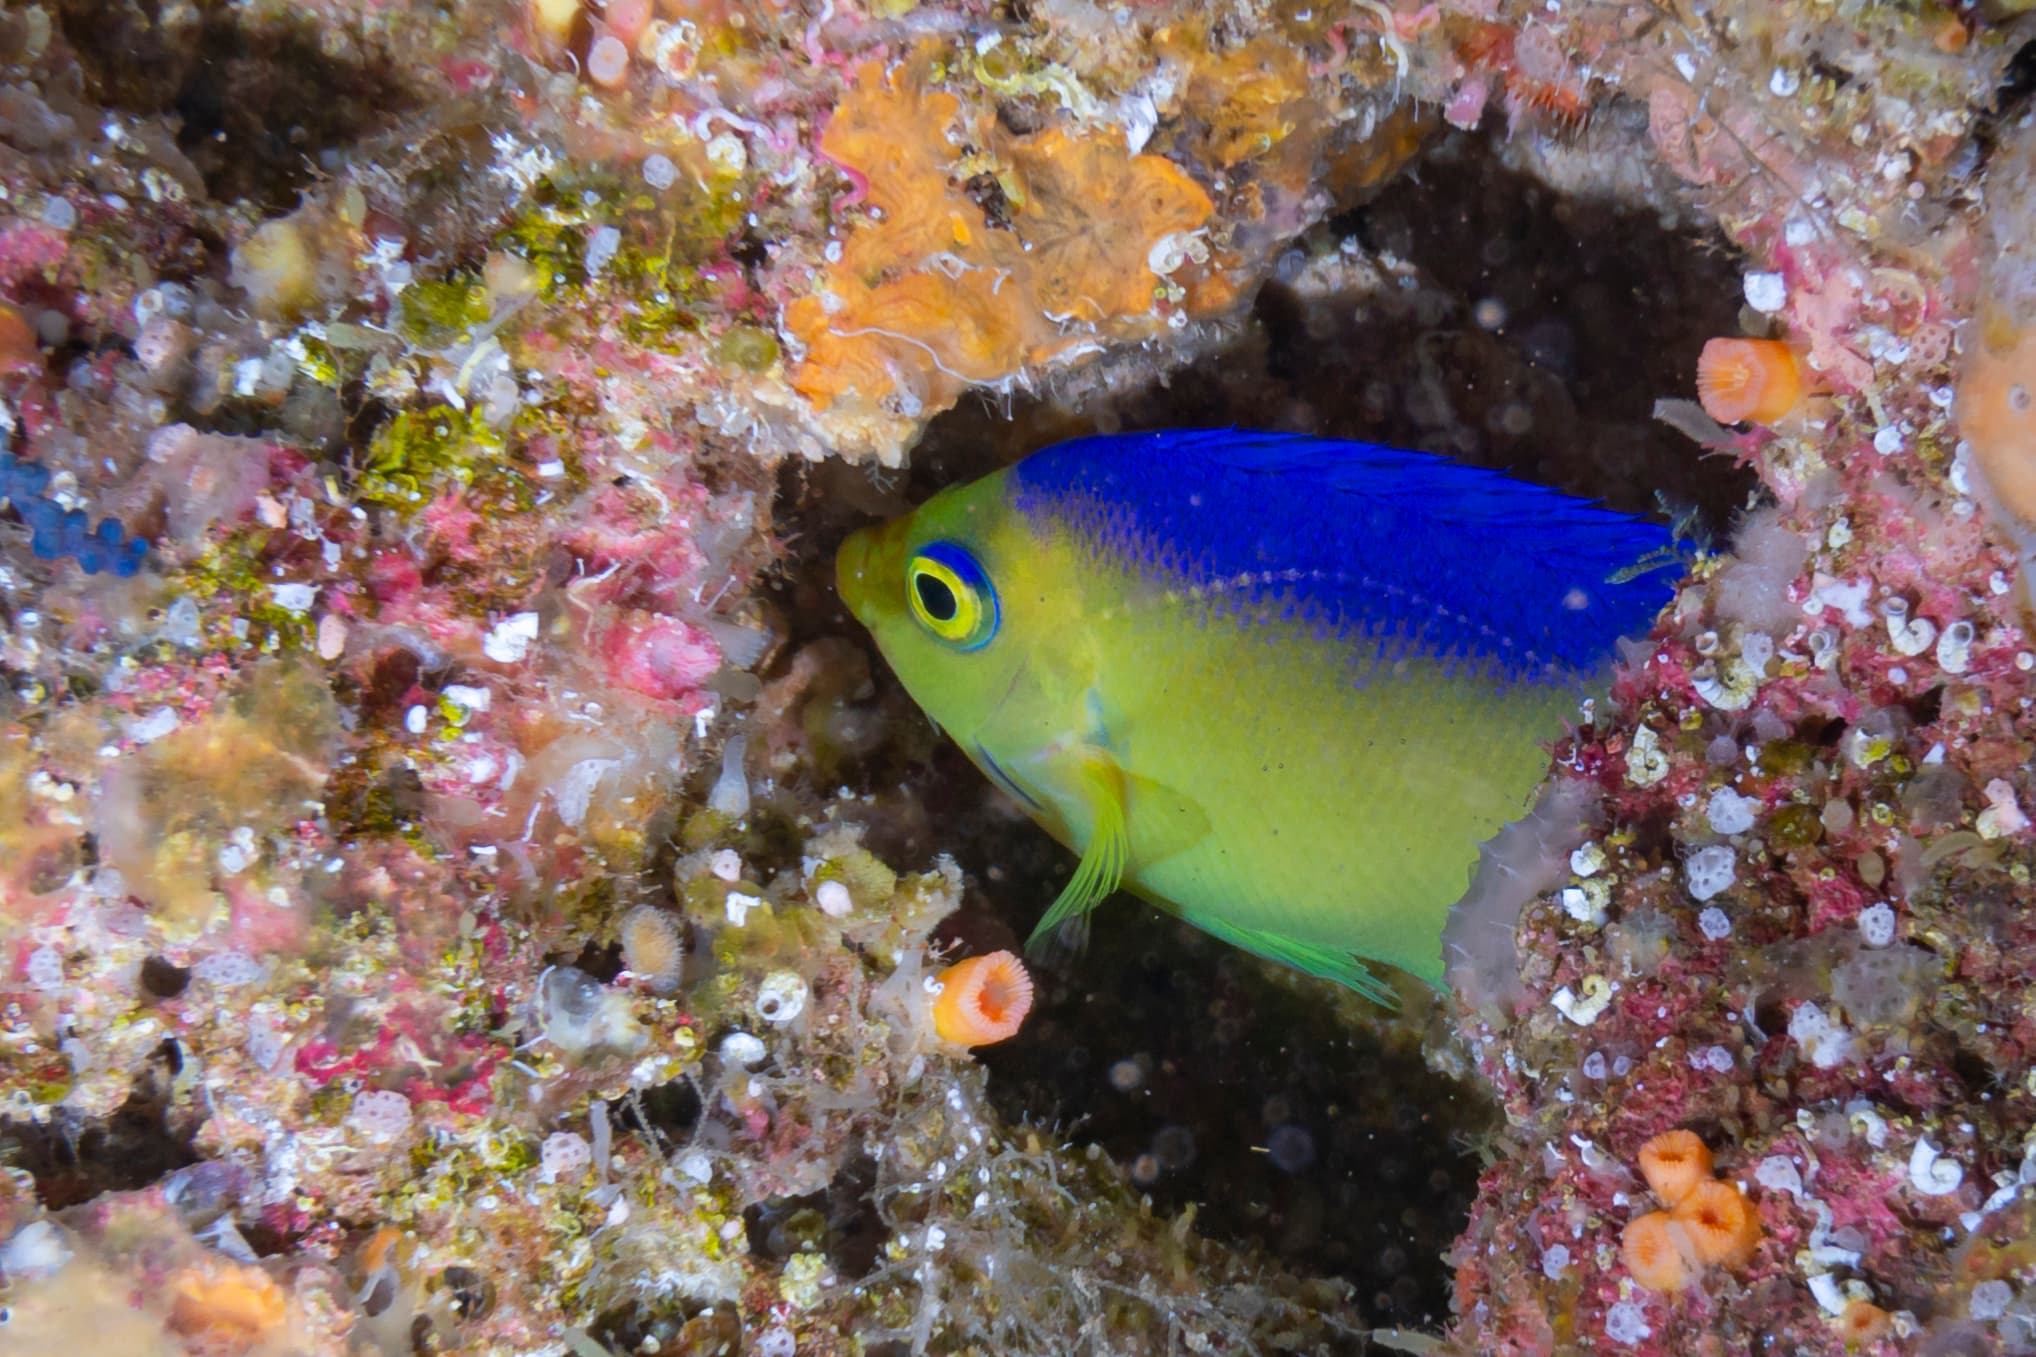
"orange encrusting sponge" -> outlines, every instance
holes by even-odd
[[[2026,524],[2036,523],[2036,328],[2018,327],[2003,316],[1990,311],[1983,314],[1967,350],[1966,363],[1957,387],[1955,408],[1960,430],[2000,506]]]
[[[1727,424],[1748,420],[1769,425],[1790,413],[1802,397],[1803,381],[1796,356],[1787,344],[1773,339],[1713,338],[1706,342],[1698,360],[1697,385],[1701,405],[1712,418]]]
[[[945,1040],[970,1047],[1002,1041],[1017,1033],[1033,1002],[1033,983],[1022,961],[1010,951],[999,951],[967,959],[943,970],[938,977],[941,989],[933,1004],[932,1015],[936,1031]]]

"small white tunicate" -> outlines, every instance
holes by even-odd
[[[2010,1283],[1996,1278],[1977,1283],[1970,1292],[1967,1311],[1972,1319],[1990,1322],[2003,1316],[2014,1299],[2014,1290]]]
[[[748,915],[752,910],[764,902],[760,897],[739,892],[730,891],[725,898],[724,904],[726,917],[730,925],[736,927],[745,926]]]
[[[1817,1004],[1807,1002],[1800,1005],[1791,1015],[1787,1030],[1791,1039],[1795,1041],[1816,1068],[1829,1069],[1843,1062],[1851,1052],[1851,1035],[1840,1025],[1833,1022]]]
[[[814,900],[818,908],[829,917],[840,918],[848,916],[853,910],[854,904],[852,896],[846,885],[838,880],[830,879],[820,883],[815,889]]]
[[[355,1096],[347,1119],[348,1123],[375,1142],[387,1142],[405,1134],[413,1119],[412,1104],[402,1093],[391,1090],[366,1090]]]
[[[568,1131],[558,1131],[547,1137],[540,1150],[540,1180],[546,1184],[578,1180],[592,1163],[592,1150],[587,1140],[576,1133]]]
[[[743,865],[740,855],[733,849],[725,848],[716,851],[709,860],[709,869],[712,875],[724,882],[732,884],[740,880],[743,872]]]
[[[470,713],[479,713],[489,711],[493,696],[488,688],[469,685],[453,684],[443,689],[443,696],[448,701]]]
[[[1996,778],[1989,781],[1982,791],[1989,804],[1975,818],[1975,829],[1982,839],[1991,840],[2019,834],[2029,827],[2029,819],[2021,809],[2012,784],[2001,778]]]
[[[805,1009],[810,991],[806,981],[793,971],[777,971],[767,976],[760,986],[756,1003],[756,1011],[763,1020],[775,1024],[783,1024],[795,1020]]]
[[[659,152],[646,157],[641,167],[644,179],[653,189],[662,190],[670,188],[676,180],[677,170],[673,160]]]
[[[767,1051],[763,1041],[754,1035],[737,1031],[724,1038],[719,1049],[721,1058],[725,1064],[735,1067],[748,1068],[759,1064],[765,1059]]]
[[[271,585],[270,590],[271,600],[283,610],[297,616],[305,615],[313,606],[319,592],[319,586],[300,582],[288,582]]]
[[[1623,1345],[1634,1345],[1649,1337],[1653,1331],[1646,1321],[1643,1307],[1638,1301],[1622,1300],[1609,1307],[1605,1316],[1605,1332],[1607,1337]]]
[[[35,949],[28,956],[25,967],[26,978],[33,987],[44,992],[52,992],[64,986],[64,964],[62,951],[53,945],[44,945]]]
[[[1707,819],[1713,832],[1727,836],[1745,833],[1753,827],[1759,806],[1757,798],[1742,795],[1728,787],[1720,787],[1713,792],[1708,802]]]
[[[692,1181],[703,1184],[710,1182],[713,1176],[713,1165],[710,1156],[703,1151],[696,1150],[687,1154],[678,1161],[677,1166],[678,1172]]]
[[[139,743],[150,743],[174,732],[181,724],[179,713],[168,707],[161,707],[149,715],[133,722],[128,728],[129,735]]]
[[[1710,906],[1701,911],[1698,918],[1698,929],[1706,939],[1714,942],[1721,941],[1731,936],[1733,928],[1730,918],[1723,910],[1715,906]]]
[[[273,1071],[281,1060],[285,1047],[282,1037],[276,1030],[270,1015],[265,1010],[256,1010],[249,1019],[245,1048],[249,1057],[257,1067],[265,1071]]]
[[[78,217],[76,207],[63,197],[53,195],[46,200],[41,213],[41,219],[44,225],[58,231],[68,232],[76,226]]]
[[[1804,1186],[1800,1171],[1796,1164],[1786,1156],[1776,1155],[1762,1160],[1755,1170],[1755,1181],[1770,1191],[1786,1191],[1793,1197],[1802,1198]]]
[[[1571,1259],[1570,1251],[1565,1245],[1557,1243],[1545,1251],[1542,1257],[1542,1269],[1545,1276],[1552,1281],[1558,1281],[1570,1265]]]
[[[1608,1071],[1606,1058],[1601,1051],[1592,1051],[1584,1058],[1581,1068],[1585,1076],[1591,1079],[1601,1081],[1606,1077]]]
[[[1916,1190],[1926,1196],[1944,1196],[1956,1191],[1963,1181],[1963,1167],[1956,1161],[1939,1153],[1925,1137],[1916,1142],[1909,1163],[1909,1182]]]
[[[1892,908],[1884,902],[1877,902],[1862,909],[1857,922],[1862,941],[1869,947],[1879,948],[1888,946],[1894,939],[1896,928],[1896,917]]]
[[[428,711],[422,704],[414,704],[405,713],[404,724],[407,731],[414,735],[424,734],[428,726]]]
[[[586,247],[584,261],[586,272],[590,277],[600,275],[619,251],[622,241],[621,233],[617,227],[604,225],[595,229],[590,235]]]
[[[55,1275],[71,1260],[73,1251],[61,1230],[48,1219],[39,1219],[22,1226],[0,1245],[0,1270],[15,1284]]]
[[[1771,73],[1769,83],[1770,93],[1779,98],[1790,98],[1798,92],[1801,86],[1801,79],[1798,73],[1786,67],[1777,66]],[[1793,221],[1785,230],[1794,227]]]
[[[745,767],[747,736],[735,734],[723,744],[721,772],[709,792],[709,809],[738,821],[748,814],[751,802]]]
[[[1900,451],[1903,445],[1903,436],[1899,428],[1892,426],[1884,426],[1875,433],[1873,443],[1875,450],[1882,455],[1892,455]]]
[[[1703,848],[1692,854],[1685,864],[1686,887],[1692,898],[1701,902],[1709,900],[1731,887],[1736,877],[1736,855],[1731,846],[1720,844]]]
[[[1767,668],[1774,655],[1776,647],[1773,637],[1764,632],[1752,631],[1743,635],[1740,641],[1740,660],[1757,677],[1765,676]]]
[[[775,1325],[758,1336],[756,1347],[757,1357],[793,1357],[797,1350],[797,1341],[792,1332],[782,1325]]]
[[[1569,859],[1571,871],[1578,877],[1588,878],[1603,870],[1607,863],[1607,858],[1601,846],[1595,842],[1586,842],[1572,851]]]
[[[539,635],[539,618],[536,612],[523,612],[512,615],[500,622],[483,637],[482,648],[486,657],[498,663],[517,663],[525,658],[531,645]]]
[[[210,953],[194,962],[189,971],[193,979],[223,988],[238,986],[258,982],[266,977],[267,972],[262,963],[246,953],[233,950],[225,950]]]
[[[1782,274],[1778,272],[1757,271],[1746,274],[1744,281],[1744,294],[1747,304],[1756,311],[1766,314],[1773,314],[1782,310],[1787,304],[1787,286]]]

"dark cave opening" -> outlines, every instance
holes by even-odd
[[[1006,403],[976,398],[933,421],[904,473],[872,473],[835,464],[790,473],[780,519],[798,545],[785,582],[794,624],[862,651],[870,685],[838,705],[855,714],[823,765],[901,813],[872,815],[871,848],[904,865],[952,850],[969,876],[969,901],[946,929],[971,952],[1016,945],[1071,872],[1073,859],[987,784],[904,695],[867,639],[832,599],[832,551],[846,531],[1066,437],[1092,432],[1223,424],[1323,433],[1449,454],[1643,514],[1693,518],[1713,541],[1724,536],[1755,485],[1751,474],[1652,418],[1657,398],[1689,398],[1703,341],[1738,331],[1739,269],[1713,237],[1644,205],[1570,198],[1508,164],[1499,142],[1453,133],[1385,192],[1292,245],[1223,350],[1104,399],[1054,391]],[[1040,1001],[1021,1036],[982,1053],[1000,1112],[1101,1144],[1162,1212],[1196,1209],[1196,1229],[1257,1245],[1300,1272],[1347,1280],[1369,1319],[1383,1326],[1435,1327],[1449,1315],[1449,1250],[1476,1190],[1476,1145],[1495,1131],[1498,1116],[1480,1092],[1429,1069],[1419,1009],[1397,1020],[1317,982],[1278,971],[1126,897],[1100,910],[1085,954],[1034,966]]]

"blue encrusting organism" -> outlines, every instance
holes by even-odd
[[[142,538],[129,536],[115,518],[101,519],[95,530],[82,510],[66,510],[46,493],[50,475],[45,467],[19,459],[10,452],[0,451],[0,501],[10,504],[31,532],[31,550],[40,559],[75,558],[87,574],[109,572],[122,579],[136,574],[146,556],[149,544]]]
[[[1549,762],[1545,746],[1609,670],[1618,637],[1645,631],[1673,589],[1670,530],[1557,492],[1425,454],[1312,437],[1220,430],[1093,437],[1056,445],[984,480],[945,491],[905,518],[852,535],[838,559],[839,588],[921,707],[1083,861],[1040,928],[1082,916],[1122,885],[1228,942],[1375,995],[1384,993],[1361,959],[1385,961],[1439,984],[1445,913],[1465,889],[1479,843],[1523,813]]]

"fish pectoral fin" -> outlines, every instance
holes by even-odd
[[[1122,769],[1107,749],[1083,744],[1065,754],[1070,763],[1068,784],[1086,806],[1090,827],[1088,841],[1075,872],[1028,938],[1027,949],[1033,951],[1071,919],[1082,919],[1120,887],[1129,861],[1129,841],[1125,819],[1126,781]]]
[[[1200,914],[1183,917],[1217,938],[1272,961],[1342,985],[1387,1008],[1397,1009],[1400,1003],[1391,988],[1350,952],[1329,945],[1301,940],[1266,931],[1243,928]]]
[[[1211,832],[1211,822],[1201,806],[1176,788],[1126,771],[1121,774],[1125,790],[1127,832],[1136,857],[1126,873],[1135,874],[1200,845]]]

